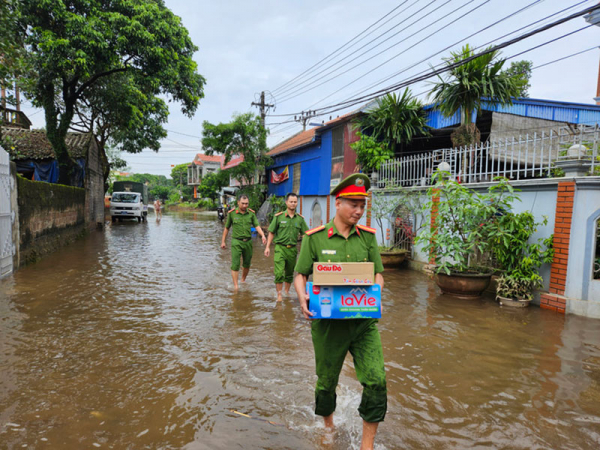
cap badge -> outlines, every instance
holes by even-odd
[[[364,184],[364,180],[360,178],[358,178],[355,182],[355,186],[360,187],[362,187]]]

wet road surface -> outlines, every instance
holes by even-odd
[[[359,448],[361,424],[357,411],[361,389],[348,356],[338,387],[337,434],[335,445],[322,445],[322,423],[313,413],[314,363],[309,324],[301,317],[294,294],[276,306],[271,262],[262,255],[262,246],[256,238],[253,266],[246,284],[234,294],[229,273],[229,252],[218,249],[222,226],[214,217],[189,214],[166,214],[160,223],[116,223],[103,233],[95,233],[0,282],[0,448],[71,449],[338,449]],[[443,296],[424,274],[402,270],[385,273],[384,316],[380,323],[388,381],[388,414],[378,433],[376,449],[600,449],[600,321],[563,315],[533,307],[523,310],[500,309],[490,298],[468,302]]]

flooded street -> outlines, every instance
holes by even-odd
[[[309,325],[302,317],[294,294],[276,306],[271,261],[264,258],[260,241],[256,238],[253,265],[247,283],[235,294],[231,288],[229,249],[219,250],[222,226],[212,215],[166,214],[158,224],[151,215],[148,223],[116,223],[79,241],[0,282],[0,448],[71,449],[340,449],[359,448],[361,421],[357,411],[361,391],[349,355],[338,386],[337,441],[331,448],[321,445],[322,421],[313,415],[314,359]],[[380,323],[388,381],[388,414],[376,441],[376,449],[600,449],[600,321],[573,316],[563,316],[534,306],[521,311],[501,308],[489,298],[476,302],[443,297],[424,274],[404,270],[385,273],[384,316]]]

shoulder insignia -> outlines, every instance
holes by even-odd
[[[249,208],[247,209],[253,213],[254,213],[256,212],[252,209]]]
[[[279,216],[283,214],[283,212],[278,212],[280,213],[276,213],[275,216]]]
[[[321,226],[311,229],[305,232],[306,235],[311,235],[317,232],[321,231],[325,229],[325,227],[326,226],[322,225]]]
[[[356,228],[360,229],[360,230],[368,232],[374,234],[376,233],[376,229],[369,227],[361,225],[356,225]]]
[[[297,214],[301,217],[303,218],[305,217],[301,214],[299,213],[295,213]]]
[[[234,212],[236,208],[234,208],[230,210],[227,212],[230,213]]]

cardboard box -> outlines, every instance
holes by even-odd
[[[370,262],[363,262],[359,263],[351,262],[340,263],[330,262],[317,262],[313,264],[313,284],[320,286],[353,285],[374,285],[374,263]]]
[[[308,308],[310,312],[314,313],[313,319],[345,319],[368,318],[381,318],[381,286],[377,284],[362,286],[358,285],[348,286],[320,286],[316,285],[312,282],[307,282],[307,291],[310,296]]]

